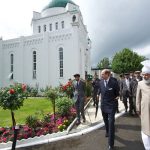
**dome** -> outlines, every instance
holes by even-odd
[[[70,3],[76,5],[72,0],[53,0],[42,10],[50,9],[48,8],[61,7],[66,7],[67,3]]]

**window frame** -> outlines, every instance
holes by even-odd
[[[59,49],[59,77],[62,78],[64,77],[64,59],[63,48],[61,46]]]
[[[37,52],[35,51],[33,51],[32,56],[32,64],[33,62],[32,67],[32,77],[33,79],[37,79]]]

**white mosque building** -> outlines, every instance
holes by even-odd
[[[53,0],[40,12],[33,12],[32,24],[33,32],[32,36],[22,36],[18,38],[7,40],[0,39],[0,87],[5,87],[15,82],[25,83],[31,86],[39,85],[39,87],[44,88],[47,86],[57,86],[61,83],[63,84],[67,82],[69,78],[73,78],[74,73],[79,73],[84,80],[86,74],[91,74],[91,65],[90,56],[91,46],[91,42],[89,38],[86,26],[84,25],[82,15],[78,5],[76,5],[73,1],[69,0]]]

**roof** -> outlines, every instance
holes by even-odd
[[[72,0],[53,0],[42,10],[50,9],[48,8],[61,7],[66,7],[67,3],[70,3],[76,5]]]

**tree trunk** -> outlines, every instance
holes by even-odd
[[[54,118],[54,123],[56,123],[55,112],[55,99],[53,102],[53,106]]]
[[[14,136],[12,146],[12,150],[15,150],[17,137],[18,131],[16,128],[16,123],[14,115],[14,113],[11,109],[12,122],[14,130]]]
[[[17,126],[16,125],[15,116],[14,118],[14,113],[11,109],[11,114],[13,127]]]

